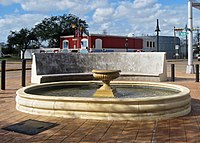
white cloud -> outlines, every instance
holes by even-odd
[[[45,16],[44,15],[36,14],[25,14],[21,15],[7,15],[4,17],[0,19],[0,29],[1,33],[0,38],[0,42],[2,41],[6,41],[7,39],[7,37],[10,31],[14,31],[19,30],[22,28],[33,28],[36,23],[41,22],[42,18],[43,20]]]
[[[134,6],[134,8],[140,9],[143,8],[150,7],[155,4],[156,0],[134,0],[134,4],[133,2]]]
[[[97,8],[94,13],[93,15],[93,19],[97,24],[98,22],[103,23],[111,20],[113,12],[114,12],[113,8]]]
[[[44,13],[55,11],[70,11],[74,13],[72,14],[85,14],[94,7],[95,7],[95,3],[94,2],[92,7],[87,4],[91,2],[88,0],[69,0],[57,0],[59,1],[51,0],[28,0],[22,3],[21,4],[22,8],[27,11],[43,12]]]
[[[6,5],[10,5],[14,3],[19,3],[23,1],[24,0],[0,0],[0,4],[3,5],[8,6]]]
[[[102,24],[100,28],[101,28],[103,32],[104,29],[109,29],[112,25],[112,23],[111,22],[107,22],[107,23]]]
[[[113,16],[118,19],[128,18],[128,17],[131,13],[132,7],[132,3],[128,2],[121,2],[116,8],[114,13]]]
[[[112,12],[101,10],[98,11],[96,10],[93,16],[93,20],[97,20],[97,21],[100,26],[95,27],[95,30],[91,29],[91,31],[102,31],[102,27],[105,27],[105,24],[109,22],[111,23],[109,28],[107,29],[108,33],[114,34],[125,35],[132,35],[134,32],[134,35],[138,36],[143,35],[155,35],[156,33],[154,32],[156,25],[156,19],[160,19],[159,20],[161,31],[160,35],[173,35],[173,31],[172,30],[174,26],[182,27],[183,25],[184,27],[187,22],[187,5],[182,5],[178,6],[174,5],[169,7],[170,6],[164,6],[157,2],[157,0],[136,0],[132,2],[130,1],[123,1],[118,3],[117,7],[112,7]],[[95,25],[96,23],[92,24]]]
[[[56,2],[53,0],[34,0],[34,1],[32,0],[28,0],[21,3],[22,10],[23,9],[26,11],[30,11],[41,12],[45,13],[53,10],[56,11],[57,11],[58,7],[57,6],[57,2]]]

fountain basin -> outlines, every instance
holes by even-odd
[[[33,85],[19,89],[16,93],[17,93],[16,100],[16,109],[23,112],[33,114],[51,116],[70,118],[92,119],[111,120],[159,120],[172,118],[187,115],[191,110],[191,98],[189,94],[190,92],[188,88],[182,86],[169,84],[160,83],[144,82],[131,82],[115,81],[111,82],[111,86],[116,85],[126,86],[132,88],[136,86],[145,86],[154,88],[160,88],[162,89],[176,91],[176,93],[171,95],[161,96],[158,95],[153,97],[122,98],[86,97],[76,97],[52,96],[47,96],[35,94],[30,91],[41,90],[44,88],[48,88],[50,89],[56,86],[76,86],[94,84],[101,84],[101,82],[95,81],[66,81],[68,82],[44,83],[46,84]]]

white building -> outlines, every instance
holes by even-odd
[[[24,58],[27,59],[32,59],[32,54],[35,53],[55,53],[60,52],[60,48],[40,48],[38,49],[27,49],[25,52]],[[22,51],[21,53],[21,60],[22,58]]]

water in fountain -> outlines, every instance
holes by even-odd
[[[90,83],[92,84],[84,85],[67,85],[57,86],[41,88],[34,89],[27,91],[27,93],[32,94],[48,96],[52,96],[71,97],[94,97],[92,96],[101,85],[96,83]],[[114,85],[113,83],[112,87],[116,88],[117,91],[116,98],[134,98],[149,97],[164,96],[176,94],[180,91],[177,90],[170,89],[155,87],[147,86],[131,85],[133,86],[121,85]]]

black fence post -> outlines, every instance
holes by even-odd
[[[5,75],[6,77],[5,73],[6,67],[6,62],[7,61],[3,60],[1,62],[1,89],[4,90],[5,90]]]
[[[22,61],[22,86],[25,87],[26,85],[26,60],[24,58]]]
[[[199,82],[199,66],[200,65],[196,64],[196,82]]]
[[[175,79],[175,65],[173,64],[171,64],[171,81],[173,81],[174,83]]]

